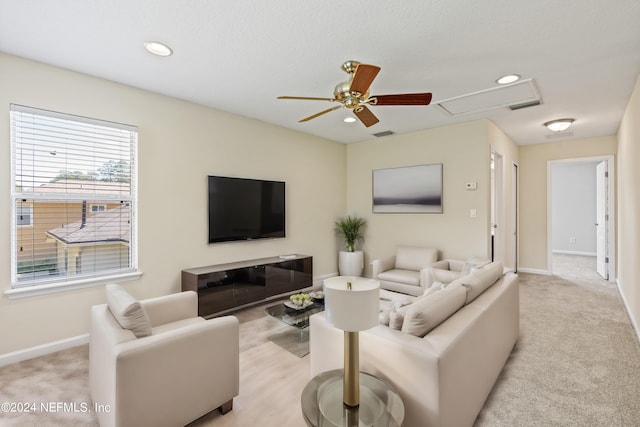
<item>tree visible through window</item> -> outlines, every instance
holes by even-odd
[[[20,106],[11,105],[12,188],[14,217],[12,245],[12,286],[17,287],[39,284],[101,279],[136,271],[135,210],[135,185],[137,129],[131,126]]]

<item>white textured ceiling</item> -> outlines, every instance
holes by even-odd
[[[640,0],[323,0],[314,2],[295,0],[0,0],[0,51],[58,66],[346,143],[370,139],[373,133],[389,130],[404,133],[481,118],[491,119],[519,145],[548,142],[542,123],[555,118],[575,117],[572,139],[615,134],[640,70]],[[370,128],[341,121],[350,112],[342,108],[304,124],[296,121],[335,105],[328,102],[277,100],[278,95],[331,97],[334,86],[348,76],[339,67],[349,58],[382,67],[370,90],[372,94],[432,92],[434,101],[430,107],[402,106],[370,107],[381,121]],[[435,102],[497,86],[494,79],[506,73],[517,73],[534,80],[543,104],[514,112],[505,107],[453,118],[435,106]],[[167,58],[154,57],[144,50],[143,41],[159,40],[173,47],[174,55]]]

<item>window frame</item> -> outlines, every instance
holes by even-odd
[[[138,131],[137,126],[123,124],[14,104],[10,104],[10,110],[11,188],[10,194],[11,200],[11,286],[3,293],[10,299],[60,292],[68,290],[102,285],[111,282],[120,282],[139,279],[142,274],[138,268],[138,236],[137,211],[138,201],[137,181],[138,159]],[[17,251],[19,227],[33,227],[34,223],[33,211],[36,202],[62,202],[66,204],[76,202],[79,197],[71,190],[60,194],[27,192],[17,188],[17,169],[16,148],[19,144],[14,129],[14,113],[29,113],[87,124],[94,124],[130,132],[130,171],[129,194],[93,196],[93,200],[98,199],[103,200],[92,203],[92,197],[86,197],[90,206],[103,205],[105,200],[117,199],[129,205],[130,213],[130,241],[128,242],[129,260],[127,268],[115,269],[102,273],[95,271],[88,275],[67,276],[50,279],[40,279],[24,281],[18,281],[18,273],[19,263]],[[18,202],[26,202],[30,202],[30,225],[18,225]],[[91,153],[97,147],[93,146]],[[101,212],[89,212],[95,214]]]

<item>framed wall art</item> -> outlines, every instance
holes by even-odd
[[[443,164],[434,164],[373,170],[373,213],[443,213]]]

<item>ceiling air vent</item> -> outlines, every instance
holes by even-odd
[[[545,138],[548,139],[552,139],[568,137],[573,136],[573,131],[566,131],[564,132],[558,132],[551,134],[549,134],[545,135]]]
[[[531,107],[536,106],[541,104],[542,103],[538,100],[534,100],[536,101],[527,102],[519,104],[514,105],[510,105],[509,108],[512,110],[517,110]]]
[[[383,131],[372,134],[377,137],[382,137],[392,135],[394,134],[394,132],[390,130],[386,130],[388,131]]]

